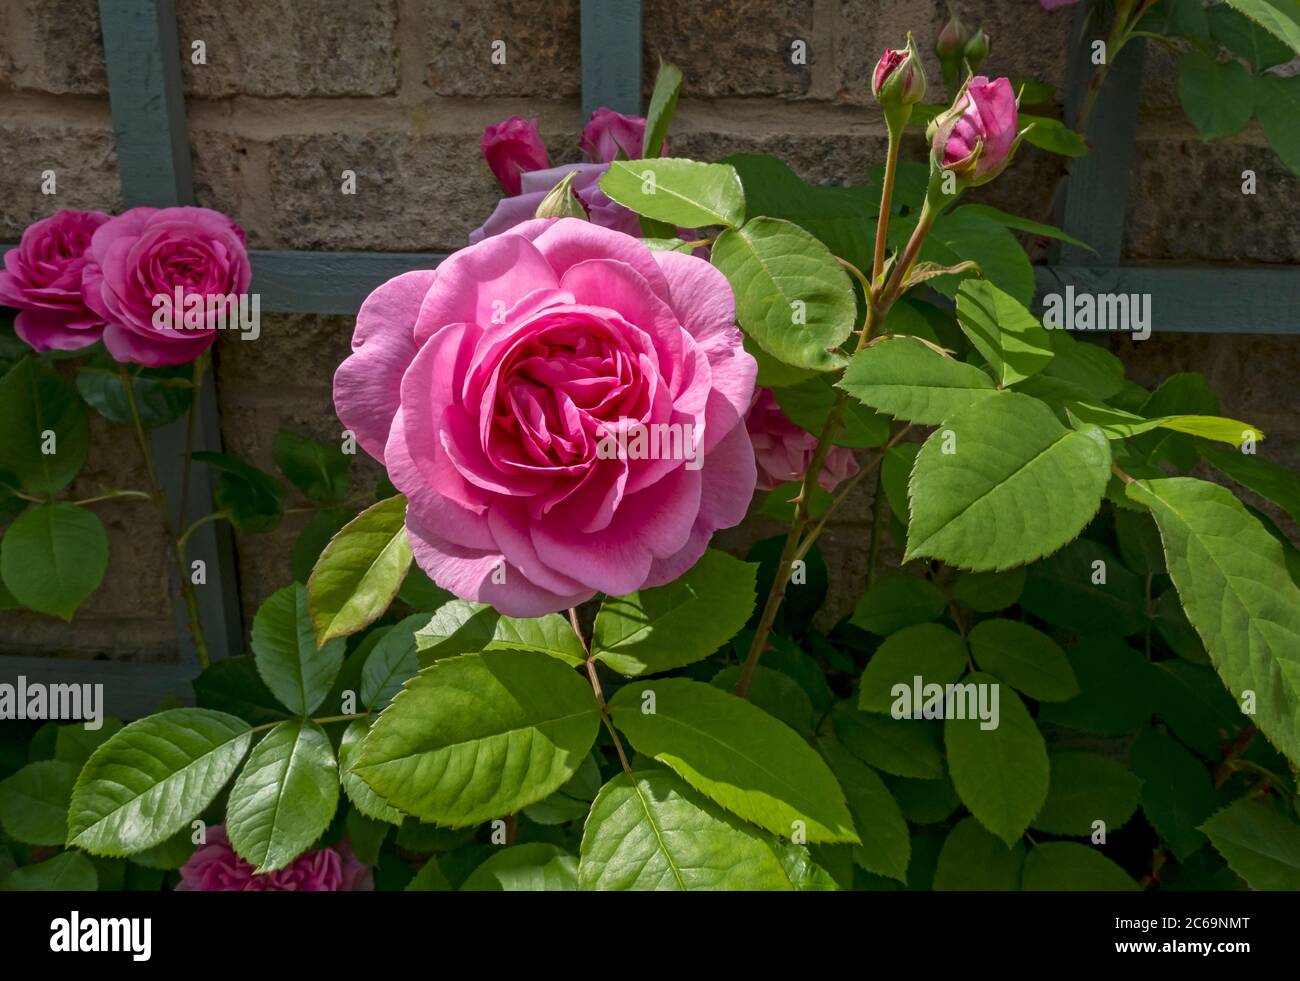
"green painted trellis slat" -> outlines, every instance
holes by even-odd
[[[1040,294],[1070,285],[1084,292],[1151,293],[1155,331],[1283,334],[1300,333],[1300,272],[1299,268],[1133,267],[1119,265],[1142,53],[1139,44],[1126,51],[1098,105],[1089,135],[1099,152],[1074,163],[1059,217],[1065,228],[1098,248],[1099,256],[1064,249],[1051,264],[1035,269]],[[122,187],[127,205],[189,203],[192,199],[189,147],[183,101],[174,0],[99,0]],[[374,285],[407,270],[435,266],[444,256],[430,253],[305,252],[254,251],[254,285],[264,311],[353,315]],[[581,0],[583,116],[602,105],[632,114],[641,110],[641,0]],[[163,697],[185,698],[196,668],[182,623],[178,623],[185,661],[179,667],[24,657],[0,657],[0,678],[25,674],[30,680],[104,682],[107,712],[129,718],[152,711]],[[239,652],[242,642],[230,537],[220,526],[206,525],[191,539],[193,556],[208,561],[208,586],[202,590],[204,620],[215,657]],[[174,426],[154,436],[164,480],[173,494],[178,475],[182,433]],[[200,397],[198,446],[219,448],[215,395],[210,374]],[[198,467],[191,497],[197,515],[211,502],[205,468]],[[1069,88],[1076,93],[1087,69],[1083,44],[1074,44]],[[1081,39],[1084,26],[1081,4],[1076,25]]]

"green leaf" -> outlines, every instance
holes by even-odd
[[[872,633],[887,636],[908,627],[939,619],[948,605],[942,591],[927,579],[900,574],[882,577],[867,590],[858,601],[850,620],[853,625]]]
[[[928,425],[936,425],[997,394],[995,387],[987,374],[974,366],[945,357],[915,338],[898,337],[868,347],[855,355],[838,386],[865,404],[900,419]]]
[[[1094,427],[1078,430],[1065,429],[1046,405],[1028,397],[1007,393],[977,404],[930,436],[918,455],[910,486],[911,519],[905,561],[926,556],[974,571],[1000,570],[1048,555],[1078,535],[1097,510],[1110,475],[1110,450],[1103,434]]]
[[[82,722],[62,726],[58,729],[56,740],[55,759],[72,764],[78,772],[96,749],[124,727],[121,721],[111,718],[101,719],[97,729],[88,729]]]
[[[963,331],[992,368],[994,377],[1000,388],[1013,385],[1041,371],[1055,357],[1048,332],[1034,315],[1021,303],[989,282],[968,279],[960,285],[957,296],[958,321]]]
[[[940,823],[947,820],[962,805],[949,779],[926,780],[890,777],[887,783],[904,816],[909,822],[920,825]]]
[[[548,614],[539,618],[515,618],[503,616],[488,605],[461,600],[453,600],[439,607],[425,625],[414,633],[422,664],[458,654],[494,651],[538,651],[576,667],[585,662],[585,654],[581,642],[566,619],[558,614]]]
[[[235,853],[255,866],[258,874],[280,870],[313,844],[329,826],[338,803],[339,773],[331,744],[323,729],[312,720],[296,719],[278,724],[257,744],[233,786],[227,807],[226,828]]]
[[[405,619],[387,631],[368,656],[363,667],[360,694],[362,703],[372,711],[380,711],[401,688],[405,681],[417,674],[420,666],[416,646],[415,631],[429,622],[428,614],[416,614]]]
[[[891,510],[897,520],[905,525],[909,519],[908,486],[912,469],[921,447],[919,443],[901,443],[892,447],[886,451],[881,466],[881,478]]]
[[[1140,632],[1146,624],[1143,580],[1131,573],[1109,549],[1089,539],[1081,539],[1028,569],[1025,587],[1020,602],[1024,609],[1054,625],[1064,627],[1081,634],[1093,632],[1099,622],[1104,622],[1106,630],[1126,636]]]
[[[685,159],[655,158],[630,161],[614,161],[600,181],[600,189],[611,198],[638,214],[679,227],[694,228],[716,225],[740,226],[745,220],[745,200],[739,177],[734,168],[725,164],[709,164]]]
[[[747,698],[751,704],[778,719],[807,739],[812,737],[815,721],[811,700],[793,677],[765,666],[759,666],[753,672]],[[708,681],[713,686],[727,692],[733,691],[740,677],[742,665],[738,664],[723,668]]]
[[[408,884],[404,887],[404,891],[452,891],[452,886],[440,868],[437,856],[429,858]]]
[[[306,716],[315,711],[329,692],[342,664],[345,644],[340,638],[318,648],[308,608],[309,601],[307,589],[296,582],[276,592],[263,603],[254,618],[251,643],[258,673],[272,693],[295,715]]]
[[[1212,668],[1178,659],[1170,659],[1156,665],[1160,682],[1160,713],[1172,732],[1185,744],[1206,758],[1214,758],[1224,746],[1232,743],[1243,726],[1249,722]]]
[[[347,497],[349,477],[349,458],[338,445],[312,440],[282,429],[274,437],[273,452],[276,465],[289,481],[311,500],[328,505],[340,505]]]
[[[385,612],[400,588],[410,566],[412,554],[405,526],[406,498],[399,495],[373,505],[345,526],[328,545],[318,561],[307,584],[312,620],[320,644],[355,633],[371,623]]]
[[[661,156],[666,135],[675,111],[683,78],[680,70],[674,65],[660,60],[646,118],[641,155],[644,159],[652,159]]]
[[[983,278],[1025,305],[1032,303],[1035,291],[1034,271],[1026,254],[1013,234],[997,220],[965,207],[959,207],[940,216],[935,222],[921,249],[919,260],[933,262],[942,266],[953,266],[973,256],[977,257]],[[949,298],[954,298],[964,277],[946,276],[930,281],[930,286]],[[890,239],[897,245],[903,245],[914,227],[914,221],[895,219],[890,223]]]
[[[1016,891],[1020,889],[1022,868],[1025,860],[1025,846],[1019,840],[1009,847],[982,827],[974,817],[966,817],[948,833],[940,853],[934,877],[933,888],[938,891]]]
[[[356,516],[356,512],[346,508],[331,508],[317,511],[303,527],[294,543],[290,558],[290,575],[295,581],[307,582],[319,557],[334,536]]]
[[[839,396],[826,376],[815,376],[797,384],[774,389],[773,394],[783,412],[798,426],[814,436],[819,436],[824,430]],[[889,419],[867,407],[847,400],[841,407],[840,422],[832,435],[832,441],[835,445],[853,448],[877,447],[885,443],[890,435]]]
[[[629,684],[616,694],[609,705],[614,721],[637,751],[667,764],[691,785],[737,815],[785,838],[802,828],[808,842],[856,842],[856,838],[842,792],[825,763],[793,730],[740,698],[682,677]]]
[[[192,454],[192,460],[210,463],[221,471],[214,493],[214,501],[236,530],[246,532],[268,532],[278,526],[283,516],[283,486],[274,477],[230,455],[209,451],[197,451]]]
[[[1221,62],[1205,52],[1193,51],[1181,56],[1179,63],[1179,91],[1183,107],[1204,141],[1233,135],[1244,129],[1254,111],[1255,91],[1251,75],[1239,62]]]
[[[905,882],[911,851],[909,831],[898,804],[880,777],[835,740],[823,737],[818,742],[818,748],[843,790],[860,842],[853,850],[854,861],[869,872]]]
[[[1087,142],[1078,132],[1053,118],[1029,113],[1019,113],[1018,122],[1021,127],[1030,126],[1024,140],[1032,145],[1056,154],[1072,158],[1086,155],[1088,151]]]
[[[621,674],[631,676],[663,672],[708,657],[744,627],[754,609],[757,565],[742,562],[718,550],[708,550],[697,564],[674,582],[621,597],[607,597],[602,603],[596,617],[592,641],[593,656]]]
[[[390,805],[380,797],[358,776],[351,769],[355,752],[369,730],[372,721],[368,719],[357,719],[350,723],[344,732],[338,752],[338,766],[343,790],[348,799],[360,813],[374,820],[396,825],[401,825],[405,817],[403,813]]]
[[[25,844],[51,846],[64,844],[67,832],[67,817],[72,790],[78,771],[73,765],[56,759],[30,763],[0,782],[0,821],[6,834],[14,840]]]
[[[1064,701],[1078,694],[1080,689],[1069,662],[1060,646],[1046,634],[1025,623],[1006,619],[994,618],[979,622],[970,632],[969,639],[972,654],[980,669],[1032,698],[1042,701]]]
[[[14,891],[92,892],[98,890],[98,877],[94,864],[83,854],[69,851],[57,855],[43,862],[16,869],[0,885],[0,890]]]
[[[825,245],[795,223],[779,219],[757,217],[742,228],[725,230],[714,243],[711,255],[713,264],[726,276],[736,295],[737,318],[742,329],[778,360],[793,366],[823,371],[842,367],[845,357],[835,351],[852,333],[857,320],[857,304],[849,278]]]
[[[1023,592],[1026,580],[1026,572],[1023,566],[1000,573],[962,573],[954,581],[951,588],[953,598],[962,605],[974,611],[988,613],[1003,610],[1017,603]]]
[[[1056,239],[1080,249],[1091,251],[1096,255],[1096,250],[1081,240],[1056,227],[1002,211],[989,205],[975,204],[964,205],[962,210],[987,218],[1000,224],[1004,227],[1023,232],[1032,236]]]
[[[981,824],[1011,846],[1019,839],[1046,801],[1049,783],[1049,762],[1043,738],[1029,712],[1014,692],[996,687],[988,689],[991,701],[994,691],[998,696],[996,726],[987,730],[971,710],[975,695],[969,685],[997,685],[997,680],[986,674],[972,673],[961,684],[971,693],[966,695],[965,718],[945,718],[944,737],[953,784],[962,800]]]
[[[1300,474],[1278,464],[1255,455],[1233,451],[1208,443],[1198,442],[1196,446],[1201,455],[1219,471],[1249,489],[1273,502],[1286,511],[1293,521],[1300,522]]]
[[[1255,109],[1258,120],[1274,150],[1293,174],[1300,174],[1300,128],[1295,123],[1300,117],[1300,76],[1284,77],[1269,75],[1255,77],[1256,104]]]
[[[192,368],[189,364],[166,368],[130,367],[131,386],[141,423],[147,430],[175,421],[185,414],[193,400]],[[132,426],[134,422],[119,369],[114,363],[106,359],[102,362],[92,362],[78,369],[76,384],[81,397],[107,419],[120,425]]]
[[[957,681],[967,666],[967,650],[963,638],[945,626],[932,623],[923,623],[902,629],[888,638],[870,658],[861,679],[859,709],[887,714],[896,700],[894,689],[896,685],[904,685],[906,704],[911,705],[914,679],[919,676],[921,685],[936,684],[941,686]]]
[[[671,771],[656,768],[618,775],[599,790],[584,828],[578,874],[579,887],[584,890],[790,890],[791,884],[767,836],[723,810]]]
[[[255,726],[281,721],[287,718],[287,713],[264,682],[257,670],[254,657],[249,656],[234,656],[214,661],[193,683],[197,705],[234,715]]]
[[[524,814],[531,820],[542,825],[562,825],[585,818],[591,807],[592,801],[600,790],[601,778],[600,769],[593,754],[589,754],[582,762],[572,778],[544,800],[524,808]]]
[[[89,446],[88,423],[84,407],[75,389],[52,369],[31,357],[24,357],[0,379],[0,470],[16,479],[24,490],[37,495],[53,494],[71,482],[85,463]]]
[[[94,752],[74,786],[68,821],[68,844],[97,855],[120,856],[146,850],[165,841],[206,809],[234,773],[248,749],[251,738],[250,727],[237,717],[205,709],[177,708],[141,719],[125,727]]]
[[[1163,428],[1228,443],[1238,447],[1248,439],[1257,440],[1263,437],[1262,432],[1255,427],[1239,421],[1215,416],[1183,415],[1147,418],[1107,406],[1076,402],[1068,402],[1066,408],[1072,418],[1083,424],[1097,426],[1111,439],[1124,439],[1158,428]]]
[[[1055,356],[1040,372],[1017,384],[1016,391],[1054,403],[1072,400],[1092,402],[1104,402],[1121,391],[1124,383],[1124,366],[1120,360],[1100,345],[1076,341],[1065,330],[1053,330],[1048,333]]]
[[[922,719],[895,719],[890,716],[857,711],[846,701],[836,705],[832,715],[834,733],[841,744],[859,759],[877,769],[897,776],[933,780],[944,778],[945,772],[941,744],[941,730],[937,723]]]
[[[1149,822],[1167,843],[1174,855],[1182,860],[1201,847],[1206,839],[1198,827],[1217,809],[1217,798],[1209,773],[1201,762],[1172,738],[1154,729],[1146,728],[1132,746],[1131,761],[1133,772],[1144,781],[1141,794],[1143,810]]]
[[[575,891],[578,887],[578,861],[574,856],[556,845],[542,842],[534,842],[500,849],[474,870],[460,888],[464,891]]]
[[[1050,783],[1046,803],[1031,824],[1033,828],[1053,834],[1088,837],[1094,833],[1093,821],[1103,820],[1107,834],[1123,826],[1136,811],[1142,791],[1142,780],[1116,761],[1095,753],[1067,751],[1051,753],[1050,758]]]
[[[1294,818],[1283,817],[1275,807],[1263,800],[1242,799],[1213,815],[1201,828],[1232,869],[1255,890],[1300,891],[1300,828]]]
[[[89,510],[66,502],[51,502],[31,507],[18,516],[5,532],[0,544],[0,575],[13,598],[30,609],[69,621],[80,605],[100,584],[108,566],[108,538],[100,519]]]
[[[1121,867],[1092,847],[1072,842],[1046,842],[1031,849],[1025,861],[1023,876],[1023,890],[1030,891],[1138,891],[1138,886]]]
[[[1289,759],[1300,762],[1300,590],[1288,573],[1280,545],[1229,491],[1219,486],[1186,477],[1129,483],[1128,496],[1151,509],[1160,528],[1168,568],[1188,616],[1203,641],[1216,670],[1239,702],[1245,690],[1256,693],[1256,724]]]
[[[1147,721],[1155,710],[1160,680],[1145,657],[1124,643],[1119,637],[1095,632],[1098,628],[1094,625],[1094,633],[1072,647],[1066,654],[1082,692],[1067,702],[1040,704],[1038,720],[1103,734],[1118,734],[1130,731]]]
[[[376,721],[357,752],[351,769],[384,800],[419,819],[451,827],[465,827],[515,812],[545,798],[570,779],[594,743],[600,716],[590,688],[572,669],[556,659],[527,652],[500,650],[438,659],[404,686]]]
[[[1228,0],[1228,6],[1216,5],[1206,11],[1215,38],[1236,53],[1248,58],[1257,69],[1263,70],[1289,61],[1300,54],[1300,13],[1289,0]],[[1257,24],[1265,30],[1256,29],[1253,24]]]

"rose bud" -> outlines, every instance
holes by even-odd
[[[625,159],[641,159],[646,123],[645,117],[627,115],[602,107],[595,110],[582,132],[580,146],[593,163],[611,163],[621,156]],[[660,155],[667,155],[668,150],[666,141]]]
[[[949,6],[950,19],[941,30],[936,40],[935,51],[941,61],[953,61],[963,56],[965,47],[970,38],[969,31],[962,23],[957,15]]]
[[[572,217],[587,220],[587,214],[574,192],[573,186],[576,172],[570,171],[545,195],[535,212],[534,218],[543,218]]]
[[[991,82],[983,75],[968,80],[950,109],[932,121],[928,131],[932,147],[932,164],[937,170],[954,172],[961,188],[982,185],[1000,174],[1010,162],[1023,134],[1017,132],[1018,114],[1017,99],[1007,78],[999,78]]]
[[[873,73],[872,84],[873,95],[886,111],[915,104],[923,99],[926,89],[926,79],[920,57],[913,38],[909,31],[907,48],[899,49],[888,49],[882,55]]]
[[[522,173],[549,168],[551,164],[544,144],[541,139],[536,120],[514,116],[484,129],[481,144],[481,150],[488,167],[504,190],[511,195],[520,194]]]
[[[969,70],[973,73],[977,71],[987,58],[991,49],[991,39],[987,32],[981,27],[969,39],[964,49],[964,57]]]

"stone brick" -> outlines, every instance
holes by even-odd
[[[419,27],[423,58],[427,61],[426,82],[437,95],[492,96],[526,96],[533,100],[577,97],[581,87],[581,65],[578,0],[470,0],[452,5],[438,0],[424,0],[420,5]],[[492,63],[494,41],[505,41],[505,64]]]
[[[934,41],[949,16],[943,4],[926,0],[842,0],[834,40],[838,99],[852,103],[872,102],[870,83],[872,70],[885,48],[904,46],[907,31],[912,31],[922,52],[929,84],[926,102],[942,102],[943,88],[941,68],[933,52]],[[1054,86],[1059,94],[1063,88],[1071,17],[1069,11],[1046,12],[1030,0],[985,0],[976,12],[971,4],[961,5],[963,21],[972,30],[982,25],[992,38],[992,52],[980,72],[991,77],[999,75],[1033,78]]]
[[[735,153],[770,154],[782,159],[803,179],[811,183],[854,184],[865,180],[868,165],[884,159],[886,148],[885,135],[847,124],[842,129],[808,132],[779,125],[759,126],[748,120],[720,118],[711,113],[698,113],[698,105],[683,104],[671,134],[673,154],[706,161],[716,161]],[[789,106],[782,113],[799,113],[798,109]]]
[[[0,241],[15,241],[26,226],[63,208],[95,209],[114,212],[122,208],[114,141],[105,113],[105,128],[70,125],[56,122],[42,123],[7,121],[0,125],[0,172],[3,176],[4,193],[0,195]],[[42,173],[47,170],[55,171],[57,194],[41,194]]]
[[[1236,141],[1220,141],[1208,144],[1192,139],[1157,139],[1139,142],[1129,186],[1124,252],[1129,261],[1192,260],[1294,263],[1300,254],[1300,225],[1295,220],[1295,202],[1300,194],[1300,179],[1290,173],[1268,146]],[[1257,174],[1257,194],[1242,194],[1243,171],[1252,170]]]
[[[644,82],[648,93],[652,87],[659,59],[676,64],[683,71],[683,95],[707,97],[769,95],[792,97],[808,94],[819,46],[814,40],[813,0],[724,0],[705,4],[694,0],[661,0],[643,7]],[[797,39],[806,43],[807,65],[792,64],[792,45]]]
[[[398,12],[396,0],[341,4],[333,0],[298,0],[291,4],[274,4],[253,0],[183,0],[178,6],[178,30],[186,94],[212,98],[239,95],[269,97],[340,96],[375,96],[395,93],[398,83]],[[191,55],[194,40],[205,41],[207,64],[193,65]]]
[[[7,17],[12,78],[15,87],[59,94],[103,94],[107,92],[107,81],[97,0],[62,0],[58,4],[44,0],[14,0],[0,15],[0,21]]]

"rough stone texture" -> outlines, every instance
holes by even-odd
[[[426,83],[437,95],[490,96],[526,96],[533,100],[577,97],[581,88],[581,69],[578,0],[467,0],[454,4],[439,0],[423,0],[419,6],[418,28],[426,70]],[[505,64],[493,63],[493,43],[505,41]]]
[[[694,0],[661,0],[643,6],[643,79],[648,93],[653,85],[659,59],[676,64],[684,72],[683,95],[712,97],[768,95],[787,97],[804,96],[810,88],[819,45],[814,41],[814,0],[723,0],[705,4]],[[794,42],[804,42],[806,64],[794,64]],[[727,38],[726,50],[719,50],[719,38]]]
[[[266,97],[341,96],[372,96],[393,94],[398,85],[398,10],[396,0],[373,0],[363,4],[339,3],[335,0],[300,0],[288,5],[246,0],[183,0],[178,4],[177,19],[186,94],[210,98],[242,94]],[[206,42],[206,65],[192,64],[192,44],[196,39]]]
[[[926,67],[928,86],[927,102],[940,102],[943,91],[942,71],[933,50],[934,39],[948,18],[945,5],[937,0],[841,0],[837,13],[839,21],[833,32],[836,67],[835,97],[844,102],[865,103],[872,101],[870,83],[872,70],[885,49],[903,47],[909,30],[914,33]],[[1045,12],[1031,0],[986,0],[978,4],[959,5],[964,23],[972,30],[982,25],[992,37],[992,51],[980,73],[1031,78],[1050,84],[1060,93],[1064,83],[1066,46],[1071,22],[1070,11]]]
[[[1146,261],[1195,259],[1236,263],[1258,262],[1295,263],[1300,253],[1300,224],[1296,220],[1296,200],[1300,193],[1300,179],[1288,171],[1269,146],[1225,140],[1207,144],[1195,139],[1161,139],[1139,142],[1130,180],[1124,251],[1127,260]],[[1244,170],[1253,170],[1257,176],[1257,194],[1242,194]]]
[[[0,11],[0,22],[6,22],[13,85],[20,89],[31,89],[58,94],[103,94],[108,91],[97,0],[61,0],[57,4],[44,0],[10,0]]]
[[[116,157],[111,129],[49,122],[41,125],[7,120],[0,124],[0,183],[0,241],[16,241],[26,226],[63,208],[74,208],[116,211],[122,209]],[[41,192],[42,173],[47,170],[55,171],[57,194],[47,196]]]

